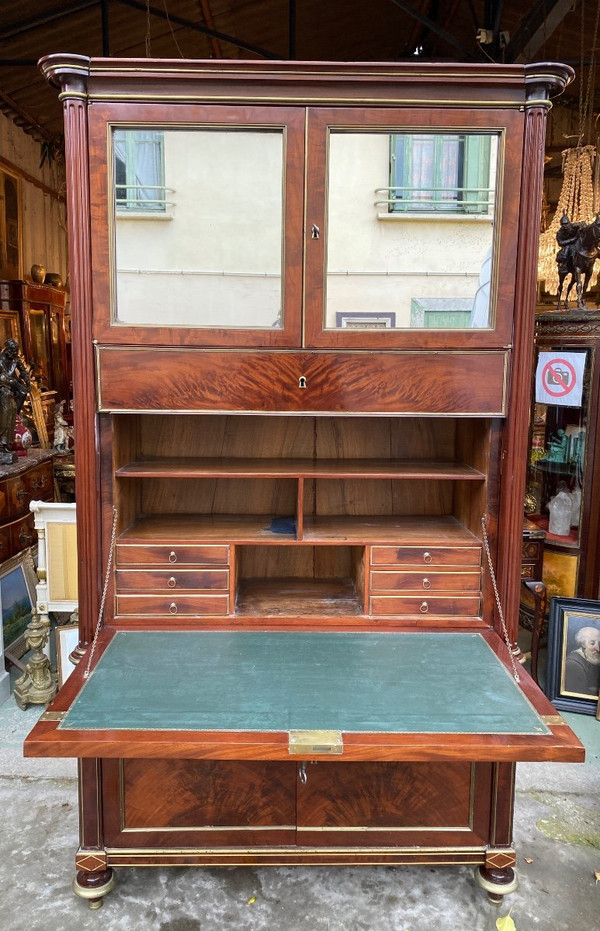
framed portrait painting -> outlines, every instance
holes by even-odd
[[[596,714],[600,689],[600,601],[552,597],[550,603],[546,687],[546,694],[557,709],[590,714]]]

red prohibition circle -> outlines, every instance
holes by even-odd
[[[575,387],[576,381],[576,374],[574,366],[566,359],[556,358],[549,361],[544,367],[542,371],[542,384],[546,392],[554,397],[563,397],[570,393]],[[556,371],[553,367],[559,363],[566,367],[571,376],[570,382],[565,382],[560,371]],[[553,381],[551,387],[548,381],[548,374],[552,372]]]

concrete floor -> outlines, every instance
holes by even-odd
[[[21,712],[10,698],[0,709],[0,801],[3,819],[0,837],[0,925],[6,931],[242,931],[442,931],[495,931],[497,919],[510,913],[518,931],[594,931],[600,927],[600,885],[594,874],[600,871],[600,722],[587,715],[564,715],[587,747],[586,764],[520,764],[518,768],[515,828],[519,888],[496,909],[473,881],[471,867],[243,868],[182,868],[122,869],[117,872],[117,886],[96,912],[71,893],[78,829],[75,761],[66,760],[24,760],[21,743],[43,709],[34,706]]]

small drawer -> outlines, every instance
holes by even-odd
[[[230,547],[226,545],[191,545],[187,544],[157,545],[145,545],[118,543],[116,549],[116,562],[118,566],[179,566],[194,565],[199,566],[228,565]]]
[[[421,592],[425,594],[429,592],[480,592],[481,577],[479,571],[467,571],[463,572],[447,571],[421,572],[409,571],[375,570],[371,571],[370,584],[372,592]]]
[[[481,558],[481,549],[476,547],[396,546],[373,546],[371,550],[371,564],[375,566],[383,565],[424,566],[438,567],[451,566],[479,566]]]
[[[52,461],[50,460],[42,463],[26,474],[25,478],[31,499],[52,500],[54,496],[53,471]]]
[[[20,518],[10,524],[11,536],[11,545],[13,554],[22,550],[35,544],[37,540],[37,533],[34,527],[34,514],[29,514],[28,516]]]
[[[8,516],[16,516],[26,512],[32,497],[24,476],[17,476],[6,482],[6,488],[8,500]]]
[[[219,590],[228,591],[229,583],[229,569],[179,569],[175,570],[143,569],[121,569],[116,571],[116,586],[118,592],[137,592],[154,591],[158,592],[177,591],[188,591]]]
[[[229,614],[229,600],[228,595],[216,595],[208,594],[202,595],[178,594],[171,597],[160,595],[137,595],[118,595],[116,599],[117,614],[122,615],[178,617],[217,615],[221,616]]]
[[[424,596],[394,596],[378,595],[370,598],[370,611],[371,615],[392,616],[402,616],[411,615],[419,617],[433,616],[454,617],[477,617],[480,613],[480,597]]]

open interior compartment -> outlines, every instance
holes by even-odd
[[[380,541],[389,533],[396,535],[403,519],[452,517],[467,531],[479,538],[481,516],[489,510],[487,495],[489,474],[497,465],[501,421],[482,418],[452,418],[315,416],[311,417],[243,415],[116,414],[110,418],[113,454],[114,500],[119,512],[118,533],[123,533],[140,522],[174,518],[191,533],[241,543],[284,540],[311,543],[358,542]]]
[[[236,585],[235,614],[240,616],[287,617],[317,615],[323,617],[365,614],[364,594],[365,578],[364,557],[365,549],[361,546],[252,546],[236,546]]]

